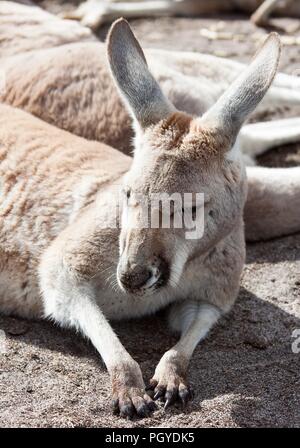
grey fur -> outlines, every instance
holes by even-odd
[[[159,85],[150,72],[143,52],[128,24],[124,19],[120,19],[112,26],[108,41],[108,57],[112,73],[117,84],[122,94],[128,103],[131,111],[136,119],[143,128],[156,123],[161,119],[165,117],[175,110],[174,106],[171,104],[163,94]]]

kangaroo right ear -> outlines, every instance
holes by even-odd
[[[263,98],[271,84],[277,70],[281,47],[279,36],[275,33],[271,33],[266,39],[264,43],[250,64],[223,94],[218,100],[199,120],[199,122],[209,124],[215,127],[228,136],[231,136],[232,140],[235,139],[243,123]]]
[[[163,94],[158,84],[150,72],[143,52],[127,21],[123,19],[119,19],[113,23],[109,33],[107,45],[108,51],[108,59],[112,73],[118,87],[128,106],[130,111],[141,126],[143,128],[156,123],[174,112],[175,108]]]

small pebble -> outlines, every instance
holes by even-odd
[[[261,334],[249,334],[245,337],[244,342],[244,343],[249,345],[255,348],[263,350],[267,348],[271,343],[270,339],[265,335]]]
[[[29,329],[29,328],[28,324],[21,321],[17,321],[17,320],[11,323],[7,331],[8,334],[14,336],[19,336],[27,333]]]

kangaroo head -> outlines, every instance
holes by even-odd
[[[149,70],[142,50],[126,21],[121,19],[113,24],[108,39],[108,58],[112,73],[118,88],[133,118],[136,135],[133,163],[124,180],[123,221],[120,236],[120,258],[118,268],[118,278],[120,286],[127,291],[143,294],[150,293],[159,288],[177,286],[187,262],[197,256],[205,255],[221,240],[242,224],[243,209],[246,196],[246,183],[244,166],[236,144],[237,135],[244,121],[262,99],[269,87],[276,72],[280,51],[280,41],[276,34],[271,34],[248,67],[211,108],[201,117],[193,117],[176,110],[164,95]],[[165,217],[167,225],[162,225]]]

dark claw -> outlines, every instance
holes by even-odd
[[[194,393],[191,387],[188,387],[179,391],[179,396],[181,400],[183,407],[186,407],[187,403],[193,399],[194,397]]]
[[[171,406],[175,403],[178,397],[178,390],[175,388],[171,390],[167,390],[165,397],[166,401],[164,407],[165,410]]]
[[[152,413],[154,411],[157,409],[157,406],[155,402],[151,401],[152,402],[148,402],[148,407]]]
[[[114,415],[118,415],[120,412],[119,405],[119,401],[118,399],[114,399],[113,401],[112,399],[112,411]]]
[[[131,404],[126,404],[122,406],[121,405],[120,412],[120,416],[124,418],[129,417],[127,418],[132,419],[134,415],[134,408],[132,404],[130,403]]]
[[[149,417],[151,412],[149,408],[148,408],[146,404],[143,404],[137,408],[137,414],[138,416],[143,418],[145,417]]]
[[[164,396],[165,391],[164,389],[160,389],[157,391],[156,392],[154,396],[154,400],[156,400]]]
[[[171,400],[167,399],[164,406],[164,410],[167,410],[173,403],[172,404]]]
[[[191,398],[191,397],[190,393],[188,389],[183,389],[179,391],[179,396],[182,403],[183,407],[187,407],[186,406],[188,402]]]
[[[152,380],[146,387],[145,390],[148,391],[154,390],[158,383],[156,380]]]

